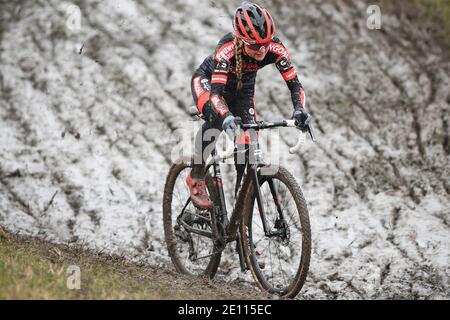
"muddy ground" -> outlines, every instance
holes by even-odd
[[[177,128],[182,127],[192,133],[198,124],[187,118],[187,108],[193,104],[189,85],[192,72],[213,49],[222,35],[231,30],[230,18],[239,1],[130,1],[73,1],[82,10],[79,28],[71,19],[70,3],[53,0],[0,2],[0,224],[9,230],[63,244],[88,243],[91,248],[125,256],[132,260],[145,260],[153,267],[172,268],[163,239],[161,212],[164,177],[171,163]],[[310,273],[298,299],[449,299],[450,269],[450,153],[449,130],[450,100],[450,61],[447,51],[435,37],[432,26],[404,0],[394,6],[382,5],[382,26],[380,30],[367,29],[367,5],[359,1],[263,1],[270,8],[277,23],[279,34],[300,74],[307,94],[307,106],[314,116],[317,144],[308,143],[295,155],[287,154],[288,146],[295,142],[296,133],[282,132],[279,162],[291,170],[301,184],[310,210],[313,250]],[[269,66],[258,74],[256,100],[259,117],[269,119],[290,117],[292,108],[288,89],[275,68]],[[251,277],[240,273],[235,255],[227,254],[217,275],[222,281],[252,283]],[[233,166],[224,166],[225,178],[232,180]]]

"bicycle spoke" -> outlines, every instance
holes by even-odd
[[[290,194],[289,200],[287,202],[283,202],[284,205],[283,206],[281,210],[283,212],[286,207],[290,202],[292,199],[292,194]]]
[[[256,220],[259,222],[255,222],[255,223],[259,230],[260,229],[264,234],[264,231],[261,219],[260,218]]]
[[[300,220],[295,218],[299,218],[293,214],[292,215],[290,210],[288,210],[290,218],[288,224],[288,225],[292,225],[291,222],[293,222],[293,226],[294,224],[296,230],[298,230],[298,232],[302,233],[302,229],[301,227]]]
[[[284,275],[283,268],[281,262],[280,255],[277,255],[280,268],[279,267],[280,272],[283,277],[284,283],[286,283],[286,280]],[[284,285],[283,286],[284,288]]]
[[[264,247],[262,251],[258,251],[260,254],[261,256],[268,248],[270,243],[270,239],[268,239],[268,244]],[[260,241],[263,240],[262,238]],[[256,245],[255,242],[254,244]]]
[[[271,273],[271,277],[273,281],[273,270],[272,257],[270,247],[270,243],[271,243],[269,239],[269,255],[270,259]]]

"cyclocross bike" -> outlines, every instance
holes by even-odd
[[[232,144],[232,148],[220,153],[214,148],[209,161],[206,164],[206,182],[208,193],[214,205],[212,209],[206,210],[197,209],[191,202],[189,189],[186,183],[186,178],[192,167],[193,158],[188,161],[177,161],[171,167],[166,179],[163,198],[163,219],[165,239],[170,257],[177,271],[183,274],[214,277],[218,269],[222,253],[228,243],[236,241],[236,250],[242,271],[250,270],[256,283],[263,291],[289,298],[295,297],[301,289],[306,279],[310,261],[311,247],[311,232],[307,206],[301,189],[292,175],[284,168],[279,166],[274,170],[263,162],[262,155],[256,136],[256,131],[280,127],[298,127],[293,119],[274,122],[261,121],[249,124],[239,124],[241,129],[250,131],[251,141],[243,150],[239,150]],[[237,155],[238,151],[245,153],[245,170],[241,178],[236,179],[234,206],[230,218],[227,210],[220,168],[220,162]],[[189,112],[193,116],[202,117],[194,106]],[[296,152],[301,144],[300,139],[296,146],[290,149],[291,153]],[[307,129],[314,142],[313,130],[309,125]]]

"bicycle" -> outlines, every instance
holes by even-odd
[[[171,167],[166,179],[163,200],[163,218],[165,238],[169,254],[176,270],[181,273],[189,275],[214,277],[218,269],[223,251],[230,242],[236,241],[236,249],[242,271],[250,270],[255,281],[263,291],[289,298],[295,297],[301,289],[305,281],[309,267],[311,251],[311,231],[307,206],[301,189],[292,175],[282,166],[274,173],[262,159],[262,153],[256,138],[256,131],[280,127],[297,127],[295,120],[284,120],[275,122],[260,121],[252,124],[240,124],[240,128],[250,132],[251,142],[239,151],[234,146],[220,155],[214,147],[210,159],[206,164],[206,181],[208,193],[214,205],[212,210],[199,210],[191,203],[189,189],[185,182],[193,161],[177,161]],[[235,204],[230,219],[227,211],[220,167],[220,163],[239,152],[245,152],[245,172],[236,179],[235,194]],[[202,117],[194,106],[190,111],[191,116]],[[311,126],[307,126],[308,132],[314,142],[314,138]],[[300,147],[298,142],[289,152],[294,153]],[[208,172],[213,168],[213,176]],[[264,169],[269,172],[264,175]],[[272,254],[274,248],[276,253]]]

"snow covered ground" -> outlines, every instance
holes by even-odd
[[[122,254],[154,264],[172,268],[167,256],[162,228],[162,193],[165,176],[171,162],[172,148],[177,142],[174,130],[180,126],[191,133],[199,123],[190,120],[186,112],[192,101],[189,82],[193,71],[212,50],[222,35],[231,30],[230,18],[240,1],[173,0],[109,0],[64,2],[53,0],[4,2],[0,6],[0,224],[13,231],[43,237],[53,242],[86,243],[97,249]],[[315,118],[317,145],[308,142],[299,154],[291,155],[286,151],[296,138],[296,132],[283,132],[280,150],[280,163],[292,171],[302,186],[309,205],[313,239],[313,252],[309,277],[298,298],[380,299],[395,298],[450,299],[450,285],[450,59],[434,41],[430,31],[408,14],[389,15],[382,7],[382,30],[369,30],[366,26],[368,5],[358,1],[292,1],[274,0],[261,2],[271,10],[277,24],[280,37],[288,48],[306,89],[308,106]],[[267,67],[258,74],[256,99],[259,117],[272,120],[289,117],[292,109],[288,90],[275,67]],[[241,274],[235,256],[224,258],[218,275],[226,279],[251,281],[250,276]],[[78,26],[73,3],[79,6],[81,20]],[[228,180],[232,179],[233,166],[224,166]]]

